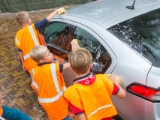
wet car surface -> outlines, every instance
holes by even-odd
[[[159,70],[160,64],[159,60],[160,56],[159,42],[160,10],[160,0],[136,0],[135,5],[135,9],[129,9],[125,7],[133,4],[133,0],[125,0],[121,1],[113,0],[101,0],[90,3],[68,10],[66,14],[62,15],[58,15],[46,26],[40,31],[44,36],[48,47],[50,51],[56,55],[56,59],[62,63],[67,61],[67,55],[71,50],[70,41],[73,39],[77,39],[78,44],[82,47],[88,49],[91,53],[93,57],[93,67],[91,71],[96,74],[99,73],[105,73],[114,74],[118,75],[121,79],[121,84],[124,89],[126,89],[127,94],[126,98],[122,99],[117,98],[113,96],[113,101],[120,115],[126,120],[159,120],[160,118],[159,114],[160,106],[159,104],[160,100],[159,98],[160,74]],[[67,86],[71,85],[74,78],[75,78],[75,74],[71,70],[67,70],[63,72]]]

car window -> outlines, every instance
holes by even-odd
[[[104,73],[109,67],[111,63],[111,58],[106,49],[100,43],[95,37],[85,30],[81,28],[70,24],[58,22],[52,22],[46,25],[42,33],[43,34],[48,48],[50,51],[51,52],[61,58],[68,60],[67,55],[68,57],[68,54],[71,50],[71,44],[70,44],[73,39],[77,39],[77,41],[80,47],[88,49],[91,53],[93,58],[93,65],[92,72],[97,73]]]
[[[73,37],[73,32],[74,34],[75,27],[70,25],[66,23],[56,22],[52,22],[50,23],[46,26],[45,27],[43,32],[43,36],[44,35],[47,46],[50,51],[51,52],[60,57],[60,58],[67,59],[68,52],[72,51],[71,50],[71,47],[70,42],[72,41]]]
[[[96,73],[104,73],[110,65],[111,63],[111,58],[107,51],[95,37],[85,30],[79,27],[76,27],[74,34],[74,38],[78,40],[77,41],[80,46],[80,47],[88,49],[91,52],[93,60],[93,64],[92,71]]]
[[[136,51],[142,56],[149,60],[152,64],[153,66],[160,67],[160,9],[158,9],[141,15],[125,21],[109,28],[107,30],[129,46]]]
[[[56,40],[56,38],[62,34],[64,29],[65,29],[66,26],[68,26],[68,24],[57,22],[49,22],[51,23],[47,24],[47,27],[46,25],[43,33],[43,34],[45,38],[46,43],[50,43],[52,40]]]

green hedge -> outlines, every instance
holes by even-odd
[[[0,0],[0,10],[2,13],[7,12],[17,12],[22,10],[29,11],[35,10],[44,9],[52,8],[66,5],[81,4],[83,4],[90,1],[91,0]]]

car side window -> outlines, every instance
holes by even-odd
[[[160,9],[156,9],[156,10],[151,11],[132,18],[117,24],[107,29],[109,32],[115,36],[120,40],[130,47],[132,49],[138,53],[139,53],[140,56],[142,56],[151,62],[153,66],[160,67]]]
[[[103,73],[107,70],[111,63],[111,58],[109,54],[105,48],[103,46],[95,37],[85,30],[79,27],[76,27],[74,34],[74,38],[77,39],[78,43],[81,46],[79,47],[85,48],[90,51],[90,52],[92,55],[93,59],[93,63],[92,72],[97,73]]]
[[[95,73],[104,73],[109,67],[111,63],[111,58],[107,51],[103,46],[95,37],[85,30],[79,27],[71,25],[66,23],[56,22],[51,22],[44,27],[43,33],[48,49],[55,55],[63,59],[67,60],[68,53],[71,51],[71,44],[70,44],[73,39],[77,39],[77,41],[80,47],[85,48],[91,52],[93,59],[93,66],[91,71]]]
[[[51,52],[56,55],[60,57],[60,58],[67,59],[68,52],[72,51],[71,50],[71,47],[70,42],[71,42],[73,38],[73,34],[75,29],[75,27],[70,25],[66,23],[56,22],[52,22],[48,24],[45,28],[43,34],[44,35],[47,46],[50,51]]]

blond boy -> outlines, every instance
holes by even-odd
[[[40,45],[45,45],[44,39],[43,39],[42,35],[39,34],[38,29],[39,29],[49,22],[57,13],[59,9],[56,9],[56,10],[47,16],[47,17],[40,21],[35,23],[32,23],[32,21],[29,15],[26,11],[21,11],[17,13],[15,17],[18,23],[21,25],[22,29],[21,29],[16,33],[15,40],[15,44],[18,49],[19,56],[23,66],[23,69],[28,71],[29,72],[36,66],[36,62],[31,59],[29,55],[30,50],[35,46]],[[62,9],[64,8],[59,8]]]
[[[112,94],[117,96],[121,98],[125,97],[125,92],[122,87],[120,87],[115,76],[113,75],[109,75],[101,74],[93,75],[90,71],[91,67],[92,69],[92,56],[89,51],[83,48],[80,48],[70,53],[68,57],[71,67],[75,72],[78,78],[74,80],[74,85],[68,87],[64,93],[64,97],[69,105],[69,107],[78,118],[78,120],[112,120],[112,116],[116,115],[118,113],[117,112],[110,98]]]
[[[37,92],[39,104],[43,107],[47,114],[50,120],[63,120],[61,119],[69,120],[69,118],[66,118],[68,114],[68,106],[66,102],[63,97],[63,94],[66,89],[66,87],[63,76],[62,75],[62,71],[70,67],[70,65],[69,63],[61,64],[58,63],[53,61],[53,57],[52,52],[51,54],[47,48],[48,47],[43,46],[39,45],[41,46],[36,46],[31,50],[30,55],[33,60],[39,64],[33,69],[33,76],[32,88]]]

